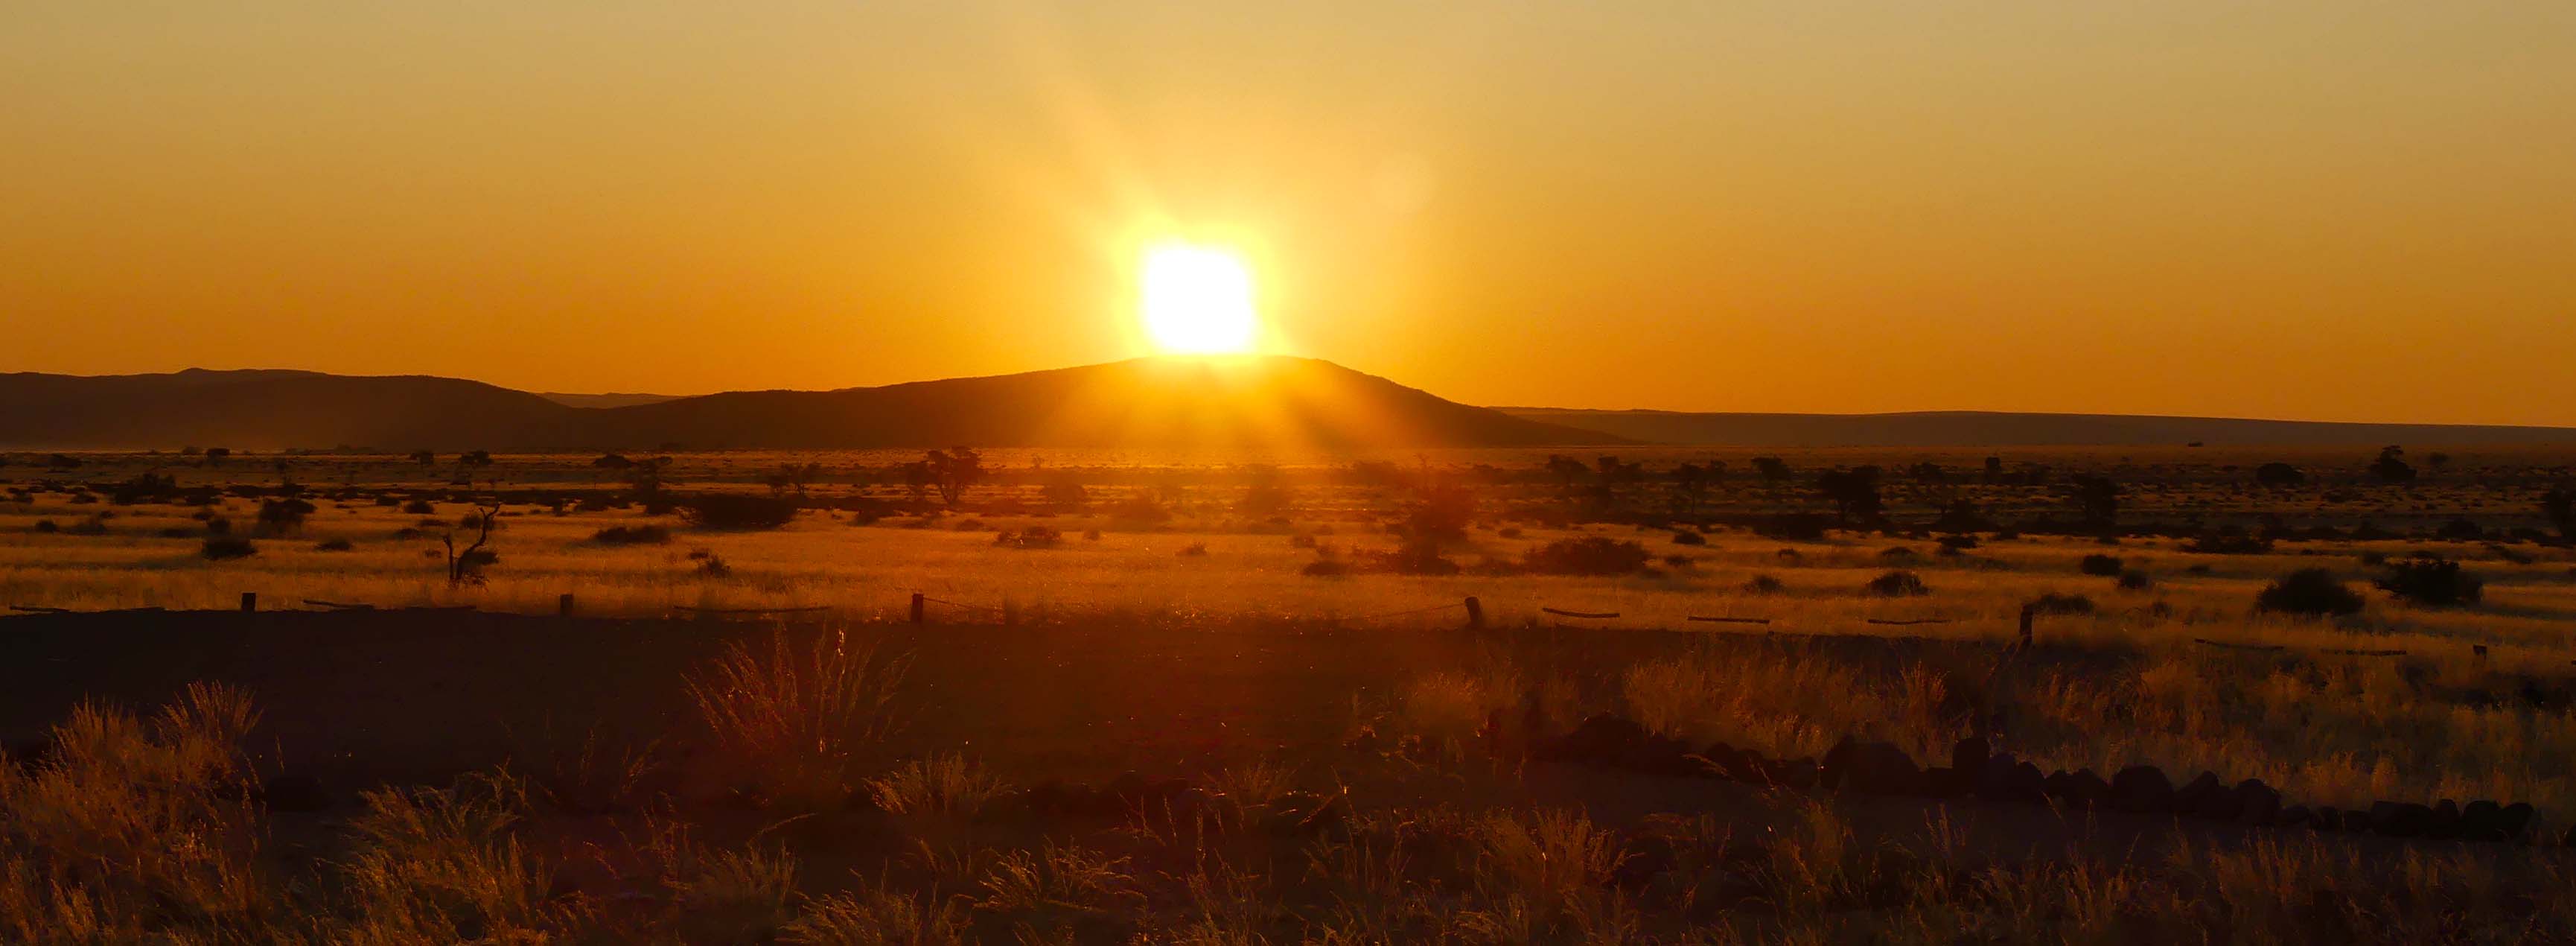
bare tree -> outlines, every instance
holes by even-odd
[[[456,534],[452,529],[441,537],[446,549],[447,578],[451,587],[483,581],[478,570],[491,559],[485,549],[495,525],[495,519],[500,507],[500,500],[496,495],[487,502],[478,501],[472,518],[478,530],[475,540],[461,551],[456,548]]]

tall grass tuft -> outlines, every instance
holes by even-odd
[[[795,645],[783,631],[773,634],[764,652],[735,642],[710,666],[689,677],[686,690],[712,735],[716,749],[739,765],[750,787],[774,804],[811,809],[830,805],[844,796],[855,754],[884,740],[900,727],[892,700],[909,666],[909,655],[880,659],[871,645],[852,643],[839,631],[805,646]]]

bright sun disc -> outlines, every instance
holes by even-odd
[[[1201,354],[1243,352],[1253,347],[1256,325],[1249,270],[1237,256],[1225,250],[1179,245],[1150,248],[1145,257],[1142,278],[1143,319],[1146,332],[1154,344],[1165,352]]]

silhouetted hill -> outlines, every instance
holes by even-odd
[[[2576,428],[2517,426],[2348,423],[2162,416],[1996,412],[1918,412],[1875,414],[1707,413],[1630,410],[1588,410],[1514,407],[1497,410],[1524,419],[1588,429],[1641,441],[1670,444],[1782,447],[1881,446],[1891,447],[2097,445],[2250,445],[2521,444],[2576,443]]]
[[[679,399],[687,395],[667,395],[663,394],[615,392],[590,394],[557,392],[535,392],[538,396],[565,406],[580,408],[612,408],[655,403]]]
[[[639,448],[674,442],[691,449],[764,448],[844,449],[942,446],[1403,448],[1458,446],[1532,446],[1621,442],[1621,438],[1521,419],[1454,402],[1322,361],[1282,357],[1147,359],[1049,371],[826,391],[735,392],[602,407],[569,406],[547,397],[468,381],[430,377],[350,377],[298,371],[185,371],[173,374],[90,377],[35,374],[0,375],[0,446],[19,448],[175,448],[186,445],[263,449],[349,445],[399,451],[412,449],[525,451]]]
[[[678,442],[693,447],[897,447],[946,445],[1085,447],[1210,447],[1261,446],[1347,448],[1552,445],[1623,442],[1623,438],[1525,420],[1455,402],[1323,361],[1279,356],[1231,358],[1151,358],[1074,368],[823,392],[769,391],[713,394],[603,411],[592,430],[611,443]]]
[[[355,377],[301,371],[192,369],[171,374],[78,376],[25,373],[0,374],[0,445],[28,448],[174,448],[191,445],[262,449],[366,445],[402,450],[419,448],[458,449],[537,444],[571,429],[573,410],[535,395],[471,381],[425,376]]]

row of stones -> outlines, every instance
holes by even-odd
[[[2395,837],[2501,842],[2526,840],[2538,813],[2529,803],[2479,800],[2462,805],[2446,798],[2434,804],[2382,801],[2365,810],[2285,804],[2281,793],[2257,778],[2230,784],[2208,771],[2178,786],[2156,766],[2130,766],[2106,779],[2091,770],[2043,772],[2036,764],[1992,751],[1987,740],[1972,737],[1956,743],[1946,766],[1922,766],[1894,744],[1843,739],[1820,759],[1775,759],[1720,743],[1699,750],[1620,717],[1603,715],[1588,719],[1564,735],[1533,745],[1534,758],[1675,777],[1710,777],[1757,785],[1937,799],[1975,798],[1992,801],[2172,815],[2258,827],[2304,827],[2322,831],[2366,832]],[[2576,828],[2563,841],[2576,847]]]

